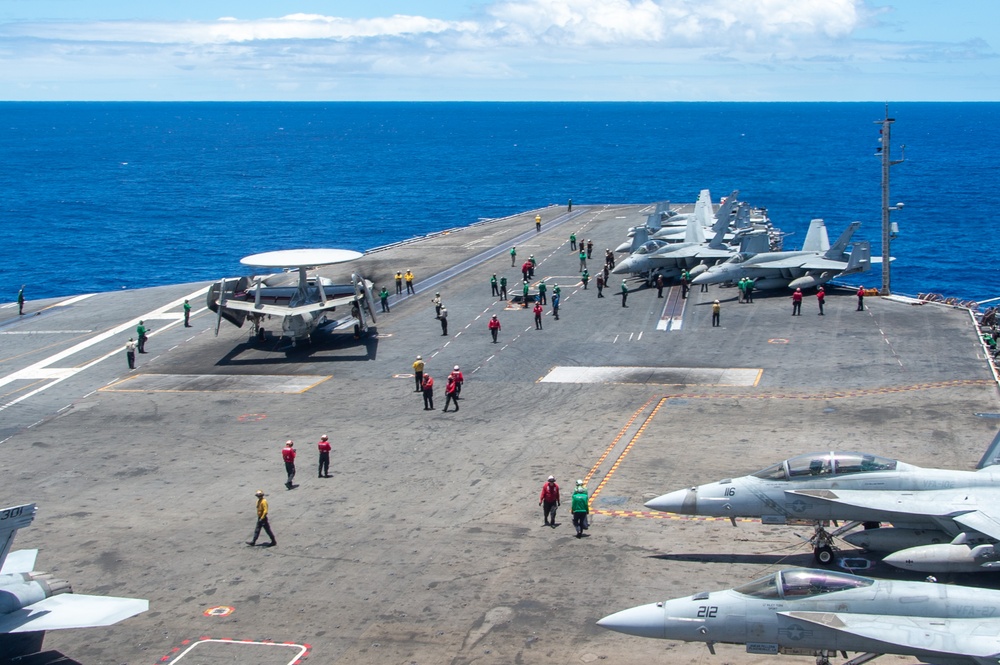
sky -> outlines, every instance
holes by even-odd
[[[420,0],[178,0],[143,3],[121,0],[0,0],[0,101],[882,101],[1000,101],[1000,59],[992,32],[1000,22],[1000,3],[996,0],[735,0]]]

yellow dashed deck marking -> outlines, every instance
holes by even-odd
[[[653,402],[657,403],[590,496],[591,504],[596,499],[663,405],[671,399],[769,399],[824,400],[848,398],[967,386],[994,385],[993,381],[982,379],[963,379],[915,384],[894,387],[850,390],[811,394],[777,393],[745,394],[705,394],[685,393],[670,395],[655,395],[634,412],[584,478],[586,484],[590,481],[636,420]],[[593,509],[591,513],[615,517],[622,517],[671,520],[678,521],[730,521],[725,517],[713,517],[693,516],[646,511]],[[760,520],[738,518],[739,522],[752,522]]]

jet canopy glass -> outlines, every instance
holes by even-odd
[[[637,255],[643,255],[647,254],[652,253],[661,248],[662,244],[655,241],[648,241],[640,246],[634,253]]]
[[[757,598],[768,599],[790,599],[810,597],[856,588],[868,587],[874,583],[872,579],[834,571],[807,569],[788,569],[734,588],[737,593]]]
[[[850,452],[824,452],[806,454],[790,458],[761,470],[751,475],[768,480],[803,480],[819,476],[841,475],[895,470],[898,462],[892,459],[869,454]]]

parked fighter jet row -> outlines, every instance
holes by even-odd
[[[737,517],[759,518],[765,524],[813,523],[811,542],[817,563],[832,565],[837,537],[864,550],[885,554],[883,561],[899,568],[932,573],[1000,572],[1000,433],[974,471],[923,468],[892,459],[859,452],[818,452],[791,457],[752,474],[670,492],[645,503],[648,509],[672,513],[729,518],[735,528]],[[859,665],[884,654],[909,655],[939,665],[1000,663],[1000,591],[924,582],[887,581],[827,570],[792,569],[780,571],[739,587],[639,606],[608,615],[597,624],[629,635],[705,643],[714,655],[714,643],[744,644],[748,653],[814,655],[818,665],[827,665],[838,652],[860,652],[844,665]],[[684,219],[687,231],[684,244],[674,245],[655,239],[648,226],[634,229],[630,257],[620,262],[615,272],[653,278],[658,272],[670,277],[689,269],[693,284],[724,284],[750,277],[757,289],[817,287],[839,276],[869,271],[872,261],[868,242],[850,242],[860,223],[854,221],[831,246],[823,220],[812,220],[802,250],[786,251],[747,243],[756,234],[737,220],[743,205],[724,201],[716,217],[708,218],[711,202],[704,190],[694,213]],[[698,240],[698,233],[711,225],[712,241]],[[665,220],[680,217],[658,210],[654,215]],[[830,533],[826,524],[841,525]]]
[[[714,213],[709,190],[702,190],[692,213],[683,215],[669,209],[669,204],[659,204],[644,225],[629,230],[630,240],[619,246],[616,251],[629,253],[628,257],[618,262],[612,273],[638,276],[651,282],[658,276],[673,278],[686,271],[693,284],[713,284],[734,283],[745,278],[753,280],[755,289],[797,288],[818,287],[840,276],[868,272],[873,261],[868,241],[855,241],[851,252],[846,251],[860,222],[853,222],[834,244],[830,245],[824,220],[813,219],[801,251],[781,251],[781,232],[773,227],[765,213],[737,200],[738,190],[723,199]]]

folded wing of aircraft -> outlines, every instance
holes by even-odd
[[[69,583],[42,572],[32,572],[38,550],[27,550],[9,553],[17,529],[30,525],[34,518],[36,509],[35,503],[0,509],[0,634],[32,632],[62,629],[107,626],[148,610],[148,600],[140,599],[74,594]]]

